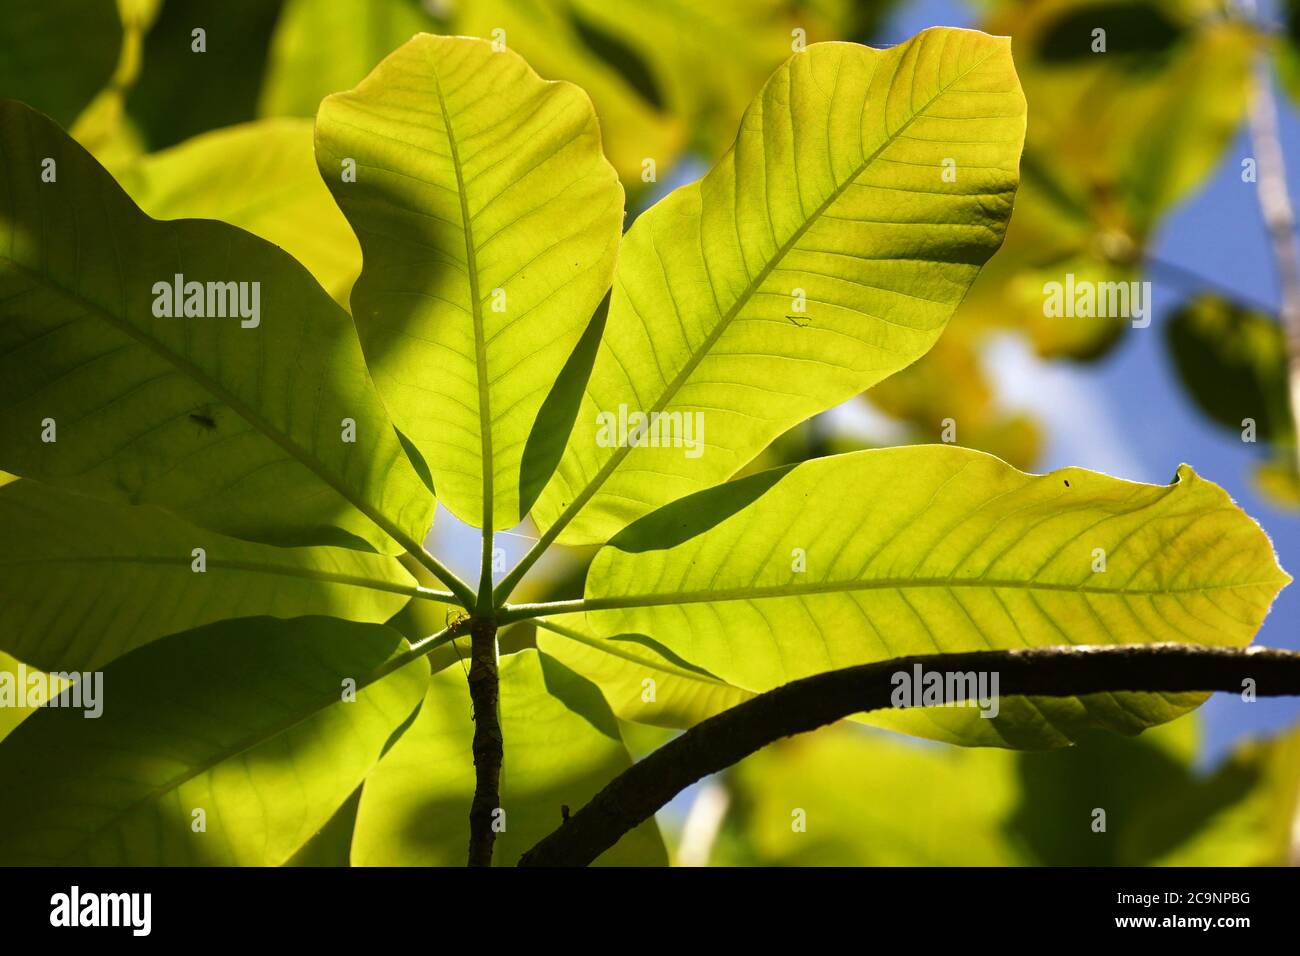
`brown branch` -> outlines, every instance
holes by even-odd
[[[470,810],[470,838],[467,863],[471,866],[491,866],[495,838],[494,815],[500,806],[499,792],[503,750],[503,741],[498,708],[499,690],[496,633],[496,623],[490,619],[478,619],[471,624],[471,662],[468,679],[475,725],[472,748],[476,774],[476,787]]]
[[[1278,129],[1277,108],[1272,86],[1271,55],[1262,51],[1256,54],[1249,117],[1250,133],[1256,155],[1257,198],[1270,240],[1280,287],[1280,312],[1286,346],[1288,389],[1293,422],[1300,428],[1300,244],[1297,240],[1295,215],[1287,184],[1284,153]]]
[[[1182,692],[1197,691],[1241,691],[1248,678],[1259,696],[1300,695],[1300,653],[1264,648],[1218,648],[1181,644],[1151,644],[1092,647],[1054,647],[906,657],[824,673],[785,684],[703,721],[622,773],[556,830],[523,855],[518,865],[587,865],[692,783],[722,770],[780,738],[810,731],[857,713],[890,707],[897,672],[912,673],[917,664],[925,671],[997,673],[1001,697],[1025,695],[1055,697],[1114,691]]]

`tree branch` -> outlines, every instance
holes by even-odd
[[[468,861],[469,866],[491,866],[495,837],[494,816],[500,805],[499,791],[503,751],[503,739],[498,710],[499,689],[496,633],[497,625],[491,618],[474,620],[471,626],[471,663],[468,680],[475,724],[472,748],[476,774],[476,786],[470,812],[470,835]]]
[[[522,856],[519,866],[587,865],[692,783],[729,766],[780,738],[817,729],[853,714],[890,707],[896,672],[912,673],[916,664],[928,672],[997,672],[1001,696],[1065,696],[1114,691],[1182,692],[1215,690],[1241,692],[1245,680],[1254,680],[1257,696],[1300,695],[1300,652],[1261,648],[1218,648],[1181,644],[1054,647],[906,657],[819,674],[783,685],[705,720],[622,773],[560,827]]]
[[[1287,185],[1284,154],[1278,131],[1277,108],[1273,93],[1270,55],[1264,50],[1256,55],[1249,118],[1250,133],[1256,157],[1258,203],[1269,235],[1280,284],[1281,317],[1286,344],[1289,396],[1293,421],[1300,427],[1300,247],[1295,234],[1296,221]]]

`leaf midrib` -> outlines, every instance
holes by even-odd
[[[739,313],[749,302],[760,287],[806,233],[885,150],[889,147],[920,117],[955,85],[990,59],[997,50],[991,50],[966,70],[956,76],[910,116],[899,128],[888,135],[876,150],[863,160],[796,229],[768,260],[756,276],[740,293],[730,309],[723,315],[698,348],[693,351],[679,373],[663,390],[649,413],[662,412],[676,395]],[[625,442],[616,448],[610,458],[555,522],[561,530],[599,490],[635,446]],[[891,78],[890,90],[898,73],[895,66],[895,77]]]
[[[464,236],[467,277],[471,302],[471,313],[475,342],[475,358],[478,392],[480,436],[480,455],[483,533],[486,539],[491,537],[493,530],[493,506],[494,484],[489,382],[487,369],[486,342],[472,223],[458,146],[449,110],[435,65],[431,73],[442,116],[456,182]]]
[[[263,575],[301,578],[417,597],[422,589],[417,585],[405,585],[380,579],[310,568],[259,562],[207,558],[205,567],[215,570],[228,570]],[[76,554],[78,555],[22,558],[15,560],[0,560],[0,568],[77,564],[95,564],[165,566],[189,566],[193,560],[182,556],[162,555]]]
[[[1185,587],[1155,588],[1119,588],[1007,579],[943,578],[894,578],[866,581],[835,581],[812,584],[720,589],[715,590],[599,597],[587,597],[582,602],[582,610],[599,610],[775,598],[879,590],[938,589],[967,588],[971,589],[1041,591],[1114,596],[1148,596],[1199,593],[1257,587],[1275,587],[1278,582],[1267,580]]]

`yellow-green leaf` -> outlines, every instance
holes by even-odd
[[[433,499],[402,448],[368,371],[350,318],[291,257],[269,243],[227,224],[204,220],[156,221],[143,214],[94,159],[48,120],[19,103],[0,101],[0,468],[75,492],[120,502],[153,504],[224,534],[281,545],[334,543],[392,551],[395,538],[420,542],[432,521]]]
[[[258,121],[204,133],[169,149],[148,155],[125,171],[121,181],[146,214],[158,219],[205,218],[225,221],[278,245],[298,260],[339,303],[346,306],[351,288],[361,268],[361,250],[353,233],[317,171],[313,148],[313,123],[302,118]]]
[[[744,115],[736,145],[703,180],[677,190],[638,219],[623,242],[605,334],[567,451],[532,515],[544,529],[563,514],[578,515],[559,540],[571,543],[597,543],[652,508],[731,476],[788,427],[863,390],[918,358],[935,342],[978,270],[1000,244],[1012,206],[1026,112],[1006,40],[968,31],[934,28],[888,51],[837,43],[812,45],[775,72]],[[637,415],[657,415],[655,431],[633,435]]]
[[[396,558],[339,548],[281,548],[237,540],[196,528],[158,509],[101,502],[26,480],[7,482],[0,473],[0,648],[47,670],[93,670],[139,646],[163,636],[219,620],[258,615],[288,617],[316,613],[365,622],[383,622],[400,610],[416,591],[416,582]]]
[[[1267,535],[1218,488],[1183,465],[1171,486],[1142,485],[1075,468],[1029,476],[986,454],[950,446],[916,446],[839,455],[755,475],[675,502],[629,526],[596,555],[587,582],[587,628],[597,634],[644,633],[728,683],[757,692],[816,672],[907,655],[1032,646],[1170,641],[1233,646],[1247,645],[1289,576],[1278,567]],[[995,718],[961,707],[875,712],[872,722],[957,743],[1022,747],[1058,747],[1089,726],[1131,733],[1181,714],[1204,698],[1198,695],[1118,694],[1059,699],[1005,699]]]
[[[582,615],[560,615],[537,624],[536,642],[539,649],[597,685],[618,718],[659,727],[684,729],[755,696],[749,691],[725,683],[710,673],[679,658],[661,644],[642,634],[621,634],[601,639],[582,632]]]
[[[467,523],[508,528],[521,518],[520,489],[525,443],[546,396],[609,284],[622,225],[622,189],[601,152],[597,120],[585,93],[570,84],[543,82],[520,56],[484,41],[419,35],[384,60],[356,89],[327,98],[318,115],[316,139],[319,168],[361,241],[365,265],[351,298],[369,364],[397,424],[425,456],[441,501]]]
[[[428,667],[421,658],[371,681],[407,644],[388,628],[317,618],[249,618],[215,624],[147,645],[107,666],[98,688],[100,715],[87,720],[65,691],[58,707],[46,706],[30,716],[0,744],[0,779],[24,783],[0,788],[0,861],[7,865],[281,865],[324,826],[372,768],[419,704],[427,681]]]

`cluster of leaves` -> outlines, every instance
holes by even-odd
[[[306,127],[289,122],[207,134],[163,153],[133,159],[120,141],[96,158],[60,128],[91,86],[70,93],[54,120],[15,100],[0,104],[0,468],[1,542],[0,651],[48,672],[105,669],[104,717],[47,707],[27,717],[0,745],[0,807],[0,858],[31,862],[283,864],[327,860],[342,847],[352,863],[459,863],[473,772],[470,708],[452,628],[432,638],[421,622],[459,608],[495,625],[535,622],[499,665],[506,769],[498,860],[509,863],[630,762],[619,719],[679,728],[793,677],[919,651],[1162,641],[1247,645],[1286,578],[1260,529],[1215,486],[1183,467],[1170,487],[1143,486],[1072,468],[1036,478],[984,453],[944,445],[861,451],[732,478],[791,427],[864,391],[928,352],[1008,228],[1025,130],[1025,105],[1007,41],[968,31],[931,30],[891,50],[816,43],[781,64],[744,113],[735,143],[708,175],[655,203],[623,236],[624,193],[589,99],[575,85],[542,81],[514,50],[489,41],[421,35],[399,46],[352,90],[327,97],[317,111],[313,154],[320,178],[264,207],[221,208],[226,183],[253,178],[271,195],[303,180],[297,142]],[[1098,729],[1133,733],[1190,711],[1200,696],[1129,694],[1007,701],[992,721],[963,709],[872,714],[870,722],[951,743],[1054,748]],[[151,309],[153,285],[174,276],[261,283],[261,324],[164,318]],[[704,452],[596,440],[596,417],[622,408],[707,417]],[[523,575],[551,544],[599,545],[579,603],[508,604]],[[422,548],[437,503],[485,533],[477,592]],[[128,109],[148,4],[131,5],[135,34],[93,98],[102,116]],[[504,579],[492,576],[494,535],[528,516],[542,538]],[[652,822],[628,834],[603,861],[663,862],[666,851]],[[796,287],[809,302],[807,325],[785,318]]]

